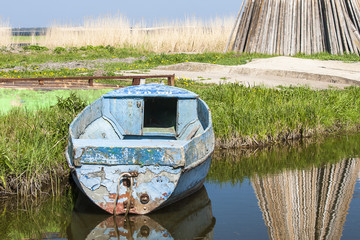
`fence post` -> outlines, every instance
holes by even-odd
[[[89,79],[88,82],[89,86],[94,86],[93,81],[93,79]]]
[[[140,78],[133,78],[132,83],[132,85],[140,85]]]
[[[170,77],[168,77],[168,85],[173,86],[175,86],[175,74]]]

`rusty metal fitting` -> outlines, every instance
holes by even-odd
[[[150,229],[147,225],[143,225],[140,229],[140,233],[142,237],[148,237],[150,233]]]
[[[127,209],[128,203],[128,201],[124,201],[123,204],[124,209]],[[130,208],[134,208],[134,204],[131,200],[131,203]]]
[[[130,187],[131,183],[129,178],[124,178],[123,181],[123,186],[128,187]]]
[[[140,197],[140,202],[143,204],[147,204],[148,203],[150,199],[149,200],[149,195],[145,193],[146,194],[142,194]]]

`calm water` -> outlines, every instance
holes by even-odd
[[[326,139],[312,143],[304,143],[294,146],[288,145],[263,151],[222,151],[216,152],[212,166],[204,188],[189,198],[147,216],[114,217],[104,214],[89,203],[86,198],[73,189],[68,190],[63,196],[30,202],[13,199],[1,202],[0,217],[0,239],[206,239],[360,239],[360,182],[359,178],[360,162],[360,135]]]

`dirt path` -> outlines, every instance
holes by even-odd
[[[204,63],[188,62],[172,65],[164,66],[160,66],[145,73],[146,75],[161,74],[175,74],[179,78],[189,79],[206,83],[213,83],[217,84],[228,83],[238,83],[250,86],[255,86],[262,85],[267,87],[288,86],[307,86],[314,89],[339,88],[355,85],[360,86],[360,62],[352,63],[346,63],[339,61],[325,61],[281,56],[265,59],[256,59],[244,65],[228,66]],[[105,59],[73,61],[62,63],[56,63],[50,62],[37,65],[37,71],[45,69],[79,68],[98,69],[100,64],[106,63],[127,62],[129,63],[142,58]],[[134,75],[134,70],[114,72],[115,74]],[[29,70],[22,66],[17,69],[0,69],[0,71],[18,70],[20,71]],[[22,87],[7,84],[0,87],[17,88]],[[37,89],[37,86],[22,86],[27,89],[32,88]],[[82,86],[70,86],[70,88],[82,88]],[[107,87],[99,85],[98,88]],[[144,74],[144,72],[139,71],[139,74]],[[61,89],[65,86],[57,86]],[[26,67],[32,69],[32,66]]]
[[[146,73],[148,74],[170,74],[174,73],[179,78],[187,78],[193,80],[200,81],[204,83],[239,83],[252,86],[257,85],[263,85],[269,87],[275,87],[280,85],[285,86],[308,86],[315,89],[336,88],[343,88],[347,86],[356,85],[360,86],[360,63],[346,63],[339,61],[326,61],[307,59],[302,59],[290,57],[276,57],[265,59],[256,59],[244,65],[230,66],[202,63],[189,62],[166,66],[161,66]],[[129,72],[122,71],[123,74]]]

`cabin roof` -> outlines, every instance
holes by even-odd
[[[142,97],[163,97],[186,98],[197,98],[198,95],[190,91],[183,89],[166,85],[153,83],[151,84],[146,84],[128,87],[115,90],[103,95],[104,98],[110,98],[117,97],[115,98]]]

